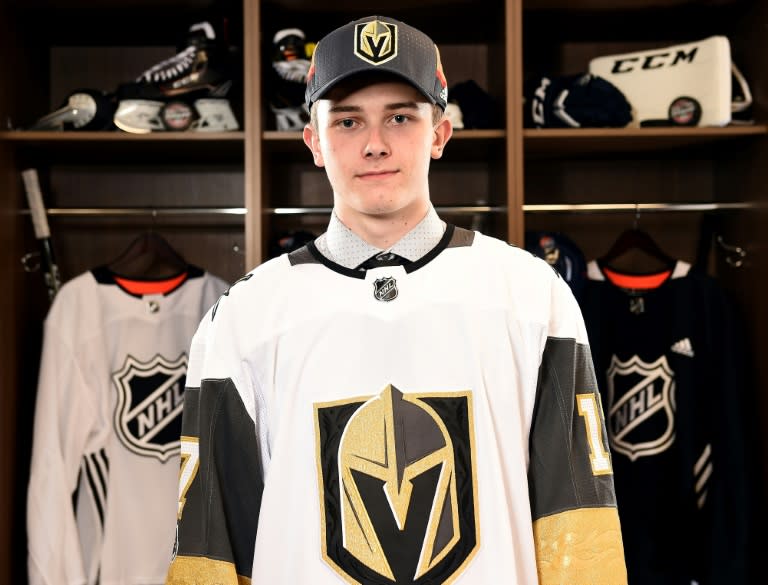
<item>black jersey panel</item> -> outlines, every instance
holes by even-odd
[[[549,338],[546,343],[540,368],[536,402],[530,434],[530,458],[528,478],[533,520],[573,508],[615,506],[610,459],[605,460],[608,446],[603,413],[595,385],[589,347],[572,339]]]
[[[203,379],[200,388],[188,388],[186,392],[182,428],[182,485],[187,488],[180,507],[177,557],[200,557],[234,564],[238,576],[251,575],[255,541],[263,488],[263,478],[255,427],[231,379]],[[188,476],[188,484],[184,483],[186,465],[184,441],[194,444],[196,438],[198,443],[200,467]]]

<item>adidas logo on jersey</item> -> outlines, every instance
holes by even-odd
[[[672,345],[670,349],[674,352],[689,357],[694,357],[694,351],[691,344],[690,339],[686,337],[678,341]]]

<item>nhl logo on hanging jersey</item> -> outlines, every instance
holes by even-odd
[[[398,297],[398,293],[397,284],[395,278],[391,277],[377,279],[374,283],[374,296],[377,300],[385,302],[391,301]]]
[[[129,355],[122,369],[112,375],[118,394],[118,400],[114,418],[115,428],[118,436],[125,447],[139,455],[158,458],[162,463],[179,453],[183,399],[187,362],[187,356],[183,353],[174,361],[169,361],[159,355],[147,362],[141,362]]]
[[[675,441],[675,384],[674,375],[664,355],[652,363],[646,363],[635,355],[624,363],[614,355],[607,373],[608,401],[608,429],[611,446],[616,452],[624,454],[633,461],[640,457],[656,455],[666,450]]]
[[[453,582],[465,568],[479,546],[479,533],[471,392],[405,393],[388,384],[378,395],[315,404],[315,428],[323,558],[346,582],[369,585],[380,584],[403,585]]]

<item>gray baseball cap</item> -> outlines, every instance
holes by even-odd
[[[447,102],[447,84],[437,46],[429,37],[420,31],[400,21],[382,16],[370,16],[349,23],[333,31],[320,40],[315,48],[307,78],[306,103],[309,107],[340,82],[354,75],[362,73],[379,72],[393,74],[412,84],[432,103],[445,109]]]

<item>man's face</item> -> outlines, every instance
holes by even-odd
[[[436,126],[432,124],[433,107],[411,84],[383,79],[360,87],[333,88],[317,105],[316,128],[309,126],[304,131],[305,142],[312,151],[316,165],[325,168],[334,193],[336,211],[342,221],[351,227],[364,216],[390,216],[417,222],[425,215],[429,203],[428,172],[431,158],[439,158],[451,132],[450,122],[444,119]]]

